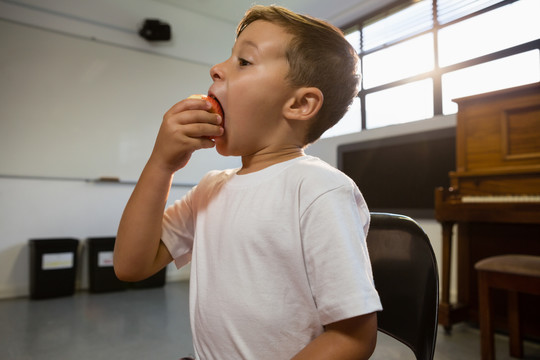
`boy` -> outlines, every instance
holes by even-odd
[[[316,158],[304,155],[303,149],[342,117],[357,91],[356,55],[339,30],[321,21],[293,13],[283,8],[256,6],[247,12],[239,26],[231,57],[211,69],[212,84],[208,93],[222,104],[225,118],[209,112],[210,104],[202,99],[186,99],[176,104],[166,113],[150,158],[126,207],[119,227],[115,250],[114,266],[119,278],[134,281],[148,277],[173,260],[178,268],[192,261],[190,288],[190,314],[196,359],[369,359],[376,342],[376,312],[382,308],[373,283],[365,239],[369,224],[369,212],[360,192],[349,178]],[[174,172],[186,165],[193,151],[214,146],[221,155],[242,157],[241,169],[209,172],[185,197],[163,212]]]

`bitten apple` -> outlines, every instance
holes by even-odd
[[[211,105],[211,110],[210,108],[209,112],[214,113],[220,115],[223,120],[224,116],[224,113],[222,108],[218,101],[214,98],[213,97],[201,94],[195,94],[190,96],[189,95],[188,99],[200,99],[208,101]]]

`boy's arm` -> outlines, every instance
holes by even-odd
[[[173,175],[161,170],[149,161],[144,169],[136,186],[126,206],[119,225],[114,252],[114,266],[117,277],[122,280],[129,281],[138,281],[146,278],[158,271],[173,259],[161,242],[161,227],[164,208],[166,203]]]
[[[144,279],[157,272],[173,259],[164,244],[160,241],[163,215],[174,173],[185,166],[194,151],[203,148],[210,148],[215,145],[208,137],[213,136],[219,136],[224,132],[220,125],[221,119],[218,115],[207,112],[211,106],[208,102],[198,99],[188,99],[175,104],[165,115],[157,137],[153,151],[127,204],[120,222],[114,249],[114,268],[118,278],[128,281],[136,281]]]
[[[327,325],[324,333],[319,336],[310,343],[300,352],[291,360],[315,360],[319,359],[330,360],[350,360],[368,359],[372,354],[376,345],[377,331],[377,315],[375,311],[374,313],[363,315],[340,321]]]

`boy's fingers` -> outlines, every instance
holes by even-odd
[[[200,123],[190,124],[185,126],[185,135],[189,137],[196,138],[202,137],[221,136],[223,133],[223,128],[212,124]]]
[[[201,148],[207,149],[208,148],[213,148],[215,146],[215,142],[209,138],[201,138]]]
[[[202,110],[207,111],[211,109],[211,104],[207,101],[200,99],[195,99],[186,99],[182,100],[175,104],[168,110],[166,114],[173,114],[181,112],[188,110]]]
[[[198,123],[217,125],[221,124],[222,120],[221,116],[206,111],[196,110],[188,110],[178,113],[166,114],[164,119],[168,119],[174,123],[182,125],[186,125]]]

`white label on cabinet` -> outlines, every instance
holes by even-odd
[[[113,251],[103,251],[98,253],[98,267],[112,267],[113,265]]]
[[[66,252],[64,253],[53,253],[43,254],[42,259],[42,270],[68,269],[74,266],[74,252]]]

